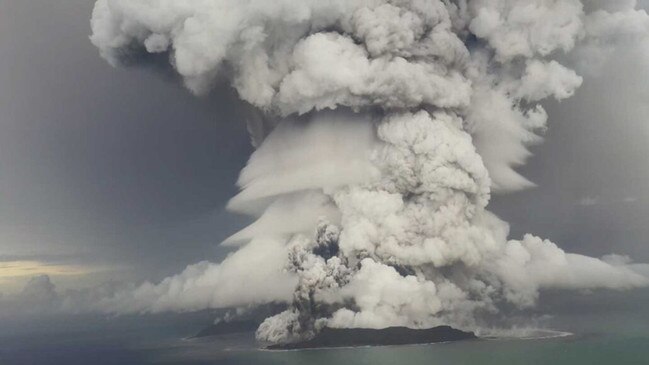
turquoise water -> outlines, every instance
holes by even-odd
[[[199,340],[183,340],[182,338],[197,332],[209,318],[209,314],[191,317],[111,318],[93,322],[88,320],[48,322],[8,330],[6,326],[0,327],[0,365],[115,364],[123,365],[156,364],[200,365],[271,364],[373,364],[435,365],[458,364],[508,365],[525,364],[575,365],[580,364],[649,365],[649,290],[632,292],[622,292],[561,296],[547,304],[545,309],[560,312],[545,321],[547,326],[556,330],[573,332],[571,336],[539,339],[495,339],[428,345],[285,351],[267,351],[257,349],[251,334],[237,335]]]
[[[502,341],[489,341],[421,346],[412,346],[331,350],[318,350],[278,353],[255,352],[235,354],[214,359],[213,363],[244,364],[413,364],[482,364],[486,365],[523,364],[649,364],[649,337],[640,337],[608,338],[604,337],[587,339],[586,338],[550,340]],[[204,363],[211,363],[206,358]]]

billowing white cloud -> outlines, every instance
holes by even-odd
[[[540,102],[550,98],[560,101],[572,96],[584,81],[577,72],[560,63],[564,55],[609,57],[616,43],[645,39],[649,33],[649,16],[629,0],[613,6],[603,1],[482,0],[458,1],[390,0],[265,1],[205,0],[191,1],[98,0],[93,13],[91,39],[105,58],[117,65],[122,56],[134,52],[169,52],[170,62],[194,93],[206,92],[218,74],[229,79],[241,98],[273,118],[275,128],[264,140],[265,129],[251,129],[257,149],[239,178],[241,193],[232,199],[229,208],[258,217],[256,222],[230,238],[230,242],[249,242],[219,265],[201,262],[158,284],[147,284],[100,301],[100,309],[115,312],[185,310],[289,301],[288,310],[266,320],[257,331],[260,339],[277,343],[311,335],[323,326],[382,327],[392,325],[423,327],[444,323],[460,327],[477,327],[483,314],[496,312],[504,304],[521,308],[533,306],[542,289],[625,289],[649,284],[642,270],[619,257],[603,260],[564,252],[553,243],[527,234],[521,241],[508,239],[509,225],[486,210],[491,195],[534,185],[514,170],[531,155],[527,147],[540,141],[548,116]]]
[[[94,304],[98,310],[113,313],[178,311],[188,311],[209,308],[223,308],[254,304],[261,304],[276,301],[282,302],[290,299],[296,282],[294,275],[283,271],[287,252],[282,241],[268,238],[253,240],[218,264],[203,262],[188,266],[182,273],[167,278],[157,284],[145,283],[134,289],[118,291]]]

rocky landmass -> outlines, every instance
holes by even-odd
[[[439,326],[434,328],[424,329],[412,329],[404,327],[392,327],[381,329],[353,328],[324,328],[314,337],[306,341],[286,344],[277,344],[268,346],[267,349],[278,350],[342,347],[373,346],[424,344],[475,339],[477,338],[473,332],[467,332],[456,329],[449,326]]]

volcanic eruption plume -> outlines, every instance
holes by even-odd
[[[575,57],[611,57],[616,42],[634,42],[649,35],[649,16],[632,1],[524,0],[197,0],[98,0],[93,11],[91,40],[109,62],[116,65],[137,55],[158,53],[167,58],[190,91],[206,94],[218,79],[227,79],[241,98],[258,112],[248,121],[254,146],[258,147],[239,177],[240,193],[231,200],[228,208],[257,217],[256,221],[227,240],[226,244],[242,246],[221,264],[199,263],[155,285],[151,283],[102,301],[102,308],[114,312],[180,310],[253,305],[276,301],[287,301],[289,309],[264,321],[256,333],[263,341],[286,342],[312,335],[324,326],[381,328],[394,325],[421,328],[444,324],[473,329],[504,307],[526,308],[534,305],[542,289],[630,288],[649,284],[623,257],[611,256],[604,260],[565,252],[552,242],[527,234],[521,240],[508,239],[509,225],[486,209],[492,193],[504,193],[534,185],[514,170],[529,157],[528,146],[539,143],[548,118],[541,101],[568,99],[582,83],[581,75],[560,63]]]

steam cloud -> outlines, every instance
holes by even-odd
[[[101,310],[117,312],[179,310],[252,305],[278,301],[290,303],[286,311],[265,320],[256,333],[263,341],[284,342],[311,335],[323,327],[427,327],[444,324],[473,329],[505,306],[524,308],[534,305],[542,289],[630,288],[649,284],[627,259],[617,256],[600,259],[567,253],[551,242],[528,234],[520,240],[508,240],[508,224],[486,210],[491,194],[521,189],[534,185],[515,171],[529,156],[528,146],[539,142],[548,117],[541,103],[545,99],[566,100],[583,84],[581,75],[560,63],[572,57],[581,65],[611,56],[615,43],[644,39],[649,33],[649,16],[632,1],[524,0],[196,0],[192,1],[98,0],[93,11],[91,40],[110,63],[118,65],[124,57],[143,52],[165,53],[189,90],[197,94],[207,93],[218,77],[227,77],[242,99],[262,113],[248,122],[254,144],[258,147],[240,176],[241,193],[232,199],[228,208],[259,218],[225,242],[242,247],[220,264],[198,263],[156,285],[147,284],[100,301]]]

